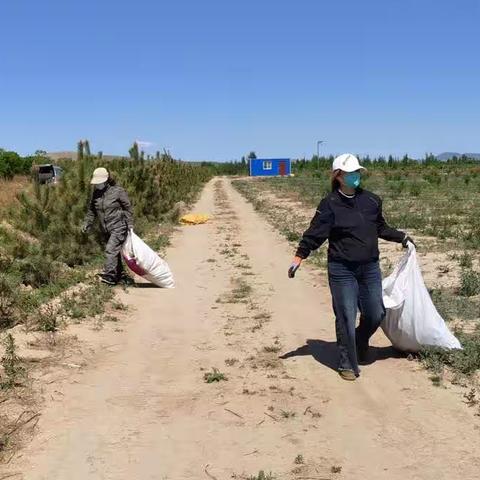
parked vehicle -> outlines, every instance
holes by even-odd
[[[60,180],[63,174],[63,170],[61,167],[50,164],[43,164],[45,165],[40,165],[36,167],[36,179],[38,183],[43,184],[57,184]]]

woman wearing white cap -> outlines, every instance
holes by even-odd
[[[378,238],[399,243],[406,247],[408,242],[414,242],[406,234],[388,226],[383,216],[381,199],[376,195],[360,188],[362,167],[356,157],[350,154],[344,154],[334,159],[332,170],[332,191],[321,201],[308,229],[303,235],[289,271],[289,276],[293,278],[302,261],[308,257],[311,251],[317,249],[328,239],[328,276],[336,322],[336,333],[340,356],[338,370],[344,380],[354,380],[360,375],[359,364],[366,361],[369,347],[369,340],[378,328],[385,315],[385,310],[382,298],[382,279],[379,263]],[[361,314],[359,326],[355,329],[358,307]]]
[[[117,185],[106,169],[102,167],[94,170],[91,182],[94,189],[82,230],[85,234],[91,229],[96,218],[98,217],[102,230],[105,234],[107,240],[105,249],[106,259],[103,272],[99,274],[102,282],[111,285],[115,285],[121,280],[129,280],[124,276],[121,255],[121,249],[127,237],[128,231],[133,228],[133,216],[131,204],[125,190]]]

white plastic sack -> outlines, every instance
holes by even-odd
[[[130,231],[122,248],[122,255],[127,265],[132,272],[163,288],[174,288],[174,281],[172,273],[166,261],[165,261],[136,235],[133,231]]]
[[[457,338],[452,334],[437,311],[431,299],[423,280],[414,245],[409,243],[408,250],[394,270],[392,274],[383,280],[383,299],[386,310],[386,315],[382,328],[394,347],[402,351],[415,352],[419,351],[422,346],[437,346],[452,349],[462,349],[461,345]]]

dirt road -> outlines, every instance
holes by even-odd
[[[363,369],[360,380],[349,384],[336,375],[333,319],[325,279],[305,267],[294,281],[285,276],[292,252],[283,239],[270,228],[224,178],[209,182],[194,211],[212,213],[215,219],[206,225],[182,228],[175,236],[167,257],[176,276],[177,288],[171,291],[148,288],[132,289],[122,300],[132,306],[128,321],[114,346],[97,353],[90,366],[61,385],[63,401],[47,404],[33,442],[9,465],[8,474],[18,473],[11,479],[38,480],[77,480],[96,479],[129,480],[255,478],[261,469],[279,479],[433,479],[479,479],[480,466],[480,423],[452,389],[434,388],[417,363],[395,357],[380,332],[375,339],[377,362]],[[215,367],[229,379],[206,384],[203,376]]]

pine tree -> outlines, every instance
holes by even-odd
[[[77,145],[77,160],[82,160],[84,157],[84,145],[83,141],[80,140]]]
[[[135,161],[139,161],[140,157],[139,154],[139,150],[138,143],[136,142],[134,142],[133,146],[129,150],[129,154],[131,159]]]

